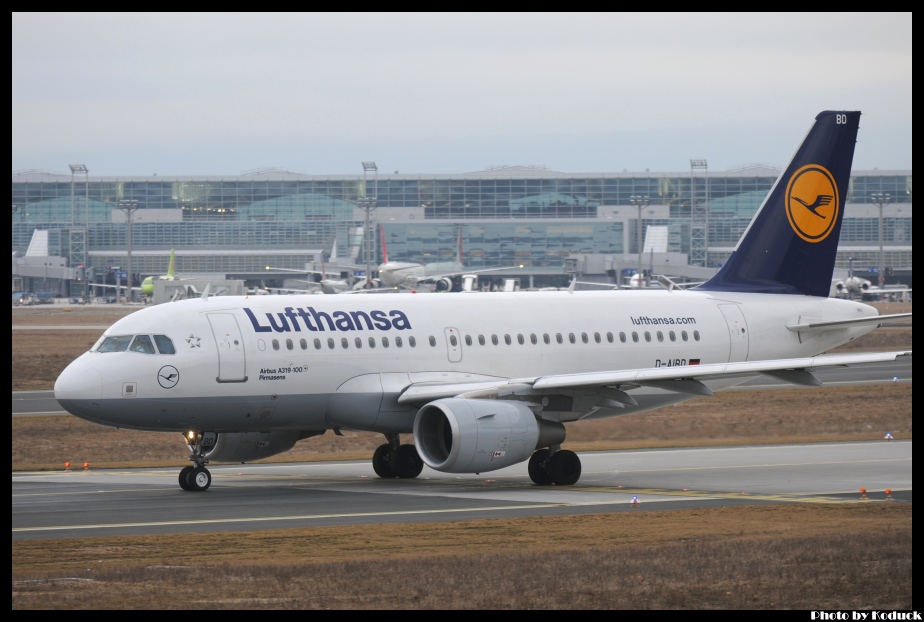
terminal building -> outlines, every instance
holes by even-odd
[[[520,265],[524,268],[496,274],[518,278],[522,288],[566,286],[572,278],[616,285],[639,269],[696,281],[716,270],[729,255],[781,171],[761,164],[720,172],[710,171],[703,160],[691,160],[690,170],[678,172],[561,173],[537,166],[509,166],[462,174],[420,174],[382,173],[374,162],[363,162],[360,174],[314,175],[278,169],[257,170],[231,176],[92,176],[85,165],[71,165],[69,172],[23,171],[12,174],[12,242],[14,290],[53,290],[66,297],[86,296],[91,284],[131,278],[136,285],[147,276],[165,274],[171,249],[175,250],[177,274],[219,279],[241,279],[253,287],[278,285],[293,276],[289,270],[320,270],[325,259],[375,268],[387,250],[388,259],[426,263],[460,258],[470,270]],[[836,269],[878,282],[911,286],[912,171],[854,171],[846,200]]]

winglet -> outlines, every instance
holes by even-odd
[[[825,111],[820,113],[787,167],[777,180],[731,255],[716,275],[696,289],[714,291],[796,294],[829,297],[830,289],[859,124],[860,111]]]
[[[202,299],[207,301],[209,296],[210,284],[211,283],[207,283],[202,293],[201,298]]]

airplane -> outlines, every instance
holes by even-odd
[[[113,427],[184,435],[191,463],[178,472],[178,486],[187,491],[206,491],[211,485],[210,462],[251,462],[285,452],[301,440],[343,429],[381,433],[386,440],[372,454],[372,468],[379,478],[416,478],[425,466],[442,473],[485,473],[525,462],[531,481],[540,486],[577,484],[581,474],[581,457],[564,446],[570,422],[635,414],[711,395],[763,375],[807,388],[821,384],[814,370],[898,360],[913,351],[834,353],[828,351],[886,324],[909,320],[911,313],[881,315],[867,303],[828,297],[860,118],[858,111],[823,111],[816,119],[725,264],[706,283],[687,289],[498,292],[455,297],[385,293],[375,296],[204,297],[141,309],[114,323],[88,351],[69,364],[55,381],[55,398],[67,412],[89,421]],[[808,210],[823,194],[832,200]]]
[[[912,288],[895,286],[885,287],[874,286],[870,280],[854,275],[853,260],[852,256],[849,260],[847,278],[842,280],[833,280],[829,294],[834,297],[855,299],[871,301],[879,299],[884,296],[891,297],[912,293]]]
[[[490,272],[523,268],[524,265],[481,269],[477,270],[467,269],[462,262],[462,238],[461,227],[459,228],[457,258],[449,262],[418,263],[414,262],[400,262],[388,259],[384,231],[384,227],[380,227],[383,262],[377,267],[378,279],[382,286],[388,288],[396,288],[417,289],[421,287],[432,287],[436,292],[454,291],[454,277],[465,275],[475,275]]]
[[[141,287],[141,291],[145,296],[152,297],[154,293],[154,281],[157,280],[171,281],[180,280],[192,280],[190,279],[181,279],[175,275],[175,249],[171,249],[168,266],[167,273],[163,275],[146,277],[142,282]]]
[[[278,272],[287,272],[301,274],[314,274],[322,277],[317,281],[304,281],[314,286],[310,289],[282,288],[273,287],[269,290],[284,294],[315,294],[319,293],[328,294],[350,293],[362,290],[366,283],[365,279],[356,279],[351,282],[342,278],[330,278],[327,273],[327,262],[321,254],[321,271],[309,270],[298,270],[266,266],[265,270],[270,270]],[[360,266],[339,264],[337,256],[337,243],[335,239],[330,256],[330,266],[336,269],[365,270]]]

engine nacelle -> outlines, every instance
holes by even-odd
[[[209,461],[228,462],[249,462],[262,459],[285,452],[292,448],[297,441],[305,436],[301,431],[283,431],[219,433],[209,432],[203,433],[203,444],[206,449],[205,456]]]
[[[438,292],[448,292],[453,290],[454,284],[452,279],[448,277],[443,277],[436,281],[435,286],[435,290]]]
[[[493,471],[527,460],[537,448],[561,443],[566,436],[563,424],[537,419],[529,407],[520,402],[512,401],[447,398],[428,403],[418,411],[414,424],[414,439],[419,455],[425,464],[437,471],[455,473],[476,473]]]

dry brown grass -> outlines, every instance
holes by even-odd
[[[912,609],[912,515],[910,502],[871,502],[845,505],[784,505],[455,522],[204,534],[188,537],[161,536],[22,541],[12,542],[12,609],[669,609]],[[911,384],[864,387],[731,391],[654,412],[569,426],[568,447],[577,450],[703,444],[862,439],[880,439],[886,430],[898,438],[912,438]],[[60,468],[63,461],[89,460],[94,466],[187,464],[181,436],[108,429],[69,417],[13,418],[13,468]],[[50,389],[57,371],[99,337],[100,331],[36,331],[13,331],[13,388]],[[305,441],[275,460],[368,459],[382,435],[349,433],[343,438],[330,434]],[[911,328],[884,328],[849,345],[850,349],[911,348]],[[67,324],[105,324],[92,316],[42,309],[44,320]],[[883,314],[911,310],[890,306]],[[42,358],[44,352],[57,352],[61,358]]]
[[[206,534],[189,537],[131,537],[12,542],[12,609],[727,609],[912,609],[912,505],[881,502],[851,505],[787,505],[492,520]]]

